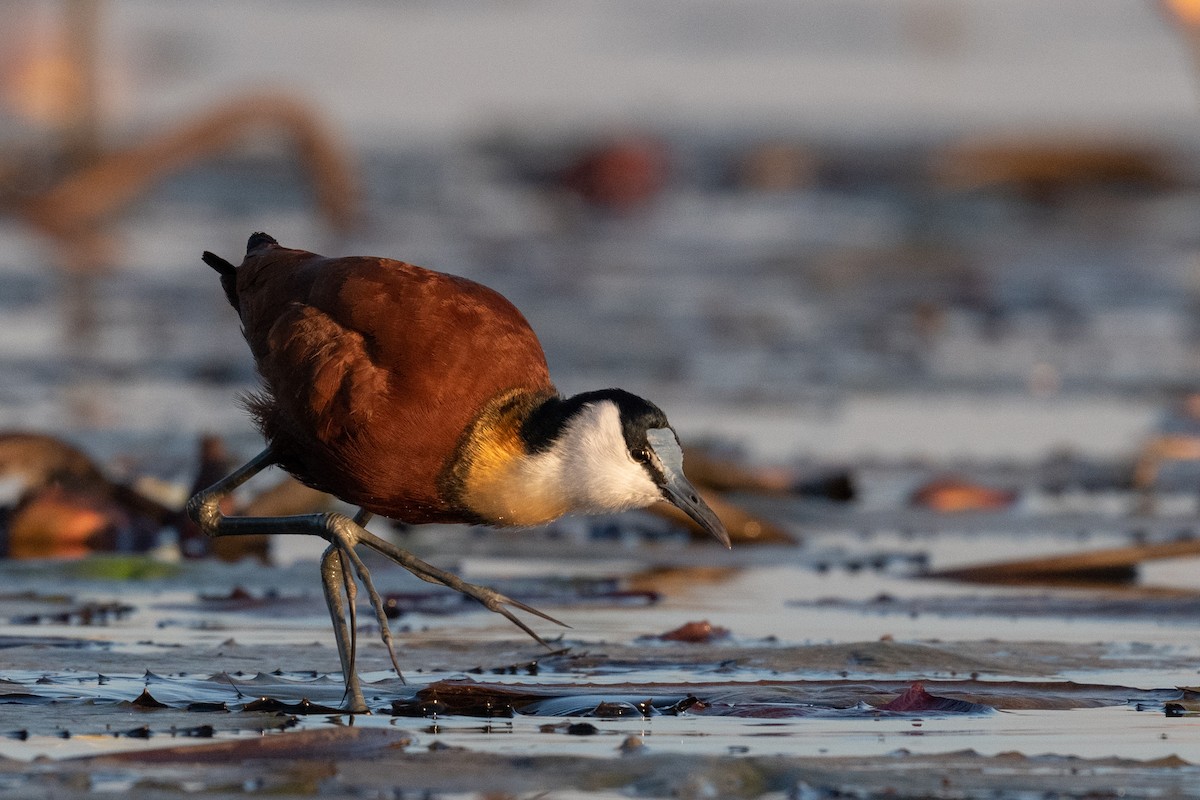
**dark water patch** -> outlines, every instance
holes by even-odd
[[[24,647],[55,648],[75,650],[101,649],[106,650],[111,648],[113,644],[107,641],[91,640],[75,638],[48,636],[22,636],[0,635],[0,649]]]
[[[187,728],[179,731],[180,735],[199,738],[213,738],[217,732],[213,725],[203,724],[191,728]]]
[[[127,617],[135,610],[133,606],[115,603],[87,603],[60,611],[15,616],[10,618],[10,623],[16,625],[61,624],[72,625],[105,625]]]
[[[47,702],[3,706],[5,721],[2,731],[25,731],[28,738],[47,737],[58,739],[71,739],[79,737],[111,736],[143,738],[203,735],[203,729],[211,730],[210,736],[289,729],[297,724],[297,716],[281,711],[248,711],[239,713],[199,715],[195,712],[173,707],[151,708],[138,707],[127,701],[100,701],[87,699],[72,701],[56,700]],[[48,755],[55,752],[53,747],[47,747]]]
[[[10,692],[0,693],[0,704],[13,705],[31,705],[46,704],[56,701],[52,698],[37,694],[17,691],[19,692]]]
[[[434,716],[457,715],[482,717],[531,716],[595,716],[614,718],[629,716],[687,715],[765,718],[825,716],[868,716],[878,714],[987,714],[994,710],[1087,708],[1135,703],[1159,707],[1184,695],[1180,689],[1141,690],[1127,687],[1067,682],[977,681],[926,681],[934,690],[901,681],[741,681],[676,684],[650,683],[552,685],[489,684],[467,680],[446,680],[424,687],[411,697],[393,700],[391,713],[398,716]]]
[[[384,607],[386,616],[390,619],[396,619],[408,614],[417,613],[432,615],[450,615],[476,611],[479,607],[477,602],[458,593],[440,592],[435,591],[416,593],[387,593],[384,597]]]
[[[216,592],[200,591],[194,601],[155,603],[152,608],[157,612],[184,612],[190,615],[202,615],[184,619],[160,618],[157,624],[159,628],[180,627],[198,629],[221,629],[222,623],[206,618],[203,614],[258,613],[272,616],[281,615],[299,615],[316,614],[325,608],[324,599],[315,593],[288,594],[277,587],[270,587],[256,592],[237,585],[226,591]]]
[[[226,702],[213,702],[198,701],[190,703],[185,707],[187,711],[194,713],[228,713],[230,710]]]
[[[664,715],[674,716],[696,710],[703,710],[703,703],[696,696],[689,694],[681,697],[675,693],[659,697],[649,697],[639,700],[618,694],[606,695],[586,695],[552,698],[523,705],[520,714],[534,716],[594,717],[603,719],[642,718]]]
[[[274,589],[269,589],[257,594],[240,586],[235,586],[226,593],[220,594],[201,593],[196,604],[188,606],[175,606],[175,608],[185,608],[193,610],[227,612],[250,611],[294,611],[301,608],[315,607],[316,597],[307,595],[293,596],[285,595]]]
[[[536,659],[522,662],[490,667],[477,666],[464,671],[471,674],[481,674],[488,673],[496,675],[527,675],[535,678],[540,672],[545,661],[557,659],[570,653],[570,648],[565,648],[548,653],[544,659]]]
[[[1200,690],[1192,687],[1181,687],[1182,696],[1176,701],[1166,703],[1162,710],[1169,716],[1191,716],[1200,715]],[[1155,707],[1151,706],[1143,710],[1159,710]]]
[[[251,712],[268,712],[305,715],[310,714],[343,714],[342,708],[314,703],[304,697],[298,702],[292,703],[286,702],[270,697],[261,697],[242,706],[242,711]]]

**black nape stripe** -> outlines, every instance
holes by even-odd
[[[610,399],[617,406],[627,447],[632,451],[647,446],[646,433],[648,429],[670,427],[666,416],[657,406],[638,396],[620,389],[611,388],[578,394],[568,398],[552,397],[539,406],[530,414],[522,425],[521,436],[528,452],[535,453],[547,450],[558,437],[569,420],[586,405]]]

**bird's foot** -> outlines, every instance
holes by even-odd
[[[384,603],[374,584],[370,571],[355,551],[355,546],[365,536],[374,538],[358,522],[339,515],[330,515],[333,519],[328,527],[330,546],[322,563],[322,573],[326,588],[327,601],[339,636],[339,644],[346,642],[342,659],[347,676],[347,691],[352,695],[351,678],[357,685],[356,656],[357,635],[356,612],[357,588],[355,578],[363,584],[380,629],[380,636],[386,648],[394,670],[403,683],[404,679],[396,654]],[[342,591],[345,595],[347,608],[344,612],[340,607],[335,610],[331,596],[337,596],[339,607]],[[347,616],[349,621],[348,634],[344,632]]]

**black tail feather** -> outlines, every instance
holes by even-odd
[[[234,308],[240,310],[236,285],[237,281],[237,267],[226,260],[208,251],[203,251],[202,260],[219,273],[222,287],[228,300]],[[247,245],[247,255],[259,248],[271,246],[278,247],[278,242],[268,234],[261,232],[254,232],[249,238]]]
[[[226,260],[208,251],[204,251],[202,255],[202,260],[216,271],[222,276],[231,275],[236,275],[236,267]]]
[[[228,300],[235,310],[240,310],[236,286],[237,268],[226,260],[208,251],[203,251],[202,260],[219,273],[221,285]]]

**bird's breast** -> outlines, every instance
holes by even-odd
[[[488,405],[469,430],[460,449],[456,466],[452,473],[457,495],[472,514],[491,524],[501,526],[526,526],[547,523],[570,512],[570,501],[563,491],[558,459],[547,453],[530,453],[521,434],[522,423],[532,408],[545,400],[548,393],[511,392],[501,396]]]

